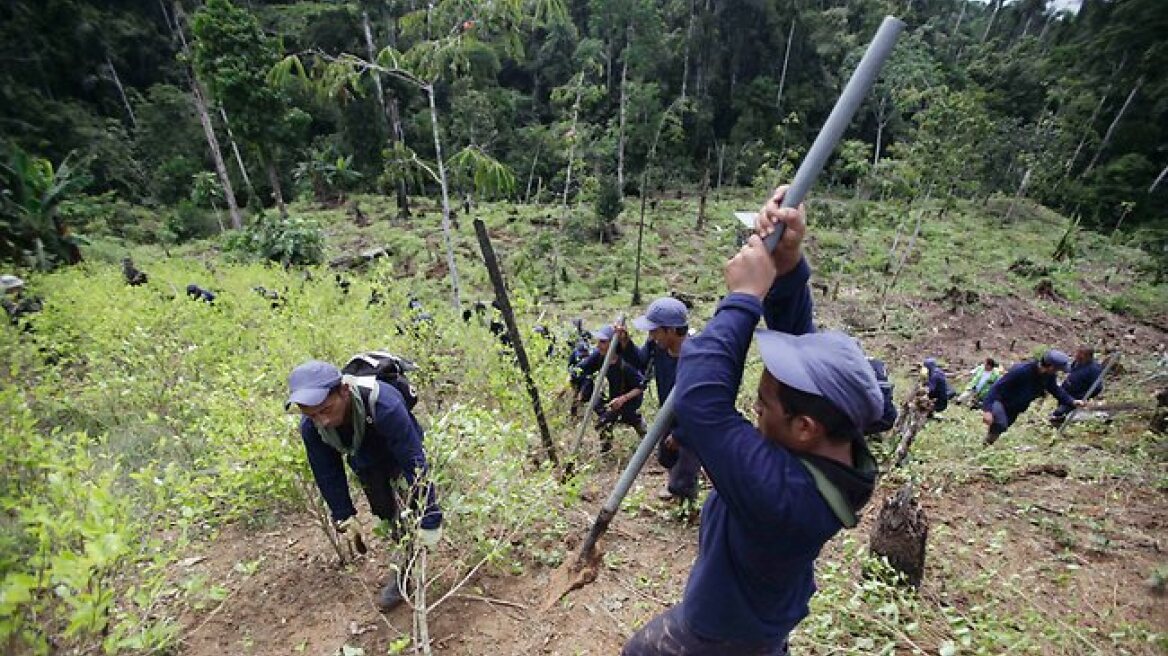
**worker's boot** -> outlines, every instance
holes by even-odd
[[[599,434],[600,442],[600,450],[601,454],[606,454],[612,452],[613,442],[613,436],[611,427],[607,428],[609,429],[601,430]]]
[[[405,600],[399,585],[397,572],[395,572],[391,577],[389,581],[382,589],[377,597],[376,604],[379,610],[384,613],[390,612]]]
[[[994,427],[988,429],[983,442],[983,446],[989,446],[995,443],[1002,433],[1002,431]]]

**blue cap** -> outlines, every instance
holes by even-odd
[[[304,406],[316,406],[323,403],[329,392],[341,383],[341,372],[336,366],[319,360],[310,360],[296,367],[289,376],[289,385],[290,395],[285,406],[286,410],[293,404]]]
[[[610,341],[614,335],[614,329],[612,325],[607,324],[592,332],[597,341]]]
[[[662,327],[688,327],[688,310],[682,302],[672,297],[663,297],[652,302],[644,315],[634,319],[633,324],[638,330],[647,331]]]
[[[853,338],[841,332],[811,333],[797,336],[768,330],[757,330],[755,336],[766,369],[779,381],[797,390],[824,398],[847,418],[856,435],[879,419],[883,413],[884,399],[872,368],[862,350]]]
[[[1066,371],[1071,361],[1067,354],[1056,349],[1050,349],[1041,357],[1041,364],[1052,365],[1058,370]]]
[[[924,358],[923,364],[925,367],[931,369],[937,366],[937,362],[935,358],[931,357]]]

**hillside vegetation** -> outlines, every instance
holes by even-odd
[[[415,359],[427,445],[448,522],[443,546],[431,557],[430,632],[440,653],[615,653],[630,632],[679,597],[696,545],[696,528],[653,499],[661,475],[651,464],[626,501],[607,539],[600,579],[541,615],[537,606],[550,570],[565,561],[632,450],[634,435],[618,432],[617,457],[599,458],[591,431],[575,475],[566,480],[545,460],[520,372],[481,320],[464,321],[453,308],[434,201],[417,203],[412,221],[393,221],[392,198],[357,196],[372,225],[357,228],[344,210],[294,204],[293,212],[324,232],[324,260],[383,246],[389,254],[359,272],[338,270],[267,265],[240,255],[228,237],[168,249],[97,239],[83,264],[29,278],[46,308],[0,338],[0,445],[3,451],[0,644],[10,653],[169,653],[332,654],[344,647],[370,654],[409,648],[410,612],[379,616],[368,602],[384,566],[375,554],[341,567],[318,520],[321,509],[295,428],[296,417],[283,411],[287,373],[309,356],[337,361],[365,348],[386,347]],[[1149,409],[1117,414],[1114,422],[1076,424],[1058,437],[1042,420],[1049,407],[1034,409],[992,449],[982,449],[980,416],[956,407],[924,428],[906,467],[886,472],[863,525],[834,539],[821,558],[812,615],[791,638],[798,653],[1059,654],[1163,654],[1168,645],[1163,629],[1168,460],[1164,437],[1148,430]],[[1164,382],[1168,292],[1151,257],[1113,237],[1069,229],[1068,219],[1025,202],[1009,212],[1007,200],[907,205],[829,198],[811,201],[808,252],[819,325],[848,330],[889,363],[902,401],[923,356],[937,356],[961,385],[963,372],[987,354],[1012,363],[1047,345],[1070,349],[1084,342],[1125,356],[1105,398],[1151,407],[1150,387]],[[566,240],[553,296],[550,250],[560,209],[547,205],[484,204],[470,213],[485,220],[504,269],[560,455],[569,451],[576,431],[567,414],[564,343],[548,358],[537,321],[565,340],[574,316],[593,328],[630,308],[636,251],[637,203],[628,198],[615,244]],[[721,294],[721,267],[740,237],[730,210],[758,206],[758,192],[722,190],[698,230],[696,198],[671,193],[652,198],[643,236],[643,302],[673,291],[695,300],[695,327],[701,329]],[[860,573],[876,504],[909,478],[915,481],[933,525],[924,584],[917,595]],[[461,216],[453,240],[466,303],[493,298],[467,216]],[[151,279],[144,287],[127,287],[115,262],[128,252]],[[761,365],[752,359],[739,401],[748,416]],[[405,307],[410,296],[420,298],[434,322],[415,325]],[[182,291],[191,282],[215,291],[214,305],[189,300]],[[567,229],[596,220],[585,204],[568,216]],[[281,294],[280,308],[251,290],[257,284]],[[1049,280],[1054,294],[1035,294],[1041,280]],[[876,444],[882,460],[894,445]],[[1051,258],[1061,241],[1068,256]]]

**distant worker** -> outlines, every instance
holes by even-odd
[[[956,400],[959,405],[967,405],[975,410],[980,408],[985,397],[994,383],[1002,376],[1003,370],[992,357],[987,357],[985,361],[970,371],[970,380]]]
[[[122,271],[125,282],[131,286],[140,286],[148,283],[148,275],[144,272],[136,268],[130,257],[124,257],[122,261]]]
[[[433,486],[428,479],[429,468],[423,445],[423,431],[398,389],[389,383],[374,379],[343,376],[338,368],[326,362],[310,360],[295,368],[289,378],[290,394],[285,407],[297,407],[302,414],[300,431],[314,479],[329,509],[337,532],[358,551],[363,551],[363,528],[351,498],[344,466],[346,461],[359,480],[374,515],[388,522],[392,538],[415,538],[424,548],[433,549],[439,544],[443,519]],[[382,611],[391,610],[405,599],[396,573],[383,588],[375,602]],[[400,478],[409,486],[409,509],[418,518],[415,535],[410,533],[416,526],[404,526],[394,484]]]
[[[569,380],[573,396],[569,415],[573,418],[577,416],[580,404],[591,398],[593,387],[593,380],[591,376],[585,374],[577,366],[592,353],[591,340],[592,336],[590,332],[583,328],[581,319],[577,318],[573,322],[576,333],[576,338],[568,358]]]
[[[600,398],[595,409],[597,415],[596,428],[600,436],[602,454],[612,450],[612,428],[618,423],[630,426],[641,437],[648,431],[640,412],[646,380],[638,369],[620,357],[615,357],[606,371],[608,394]],[[610,347],[615,332],[613,325],[605,325],[594,332],[597,348],[575,367],[574,374],[590,377],[599,372]],[[598,380],[593,384],[602,384]]]
[[[649,337],[643,346],[637,348],[624,328],[616,328],[620,356],[643,372],[652,372],[656,384],[659,403],[663,404],[673,389],[680,352],[688,333],[688,309],[683,302],[675,298],[663,297],[652,302],[644,315],[633,320],[634,328],[648,332]],[[673,498],[683,501],[695,502],[698,494],[698,477],[701,466],[693,452],[683,447],[673,435],[669,434],[660,441],[658,447],[658,462],[670,471],[666,488],[659,496],[664,499]]]
[[[1018,416],[1028,408],[1032,402],[1048,392],[1058,400],[1061,406],[1081,407],[1085,402],[1071,398],[1057,383],[1057,372],[1065,370],[1070,362],[1065,353],[1053,349],[1048,351],[1040,358],[1015,365],[991,387],[983,402],[983,420],[987,427],[984,444],[991,445],[1014,423]]]
[[[894,385],[889,379],[885,363],[878,359],[869,357],[867,360],[872,369],[880,388],[884,403],[881,417],[864,430],[865,435],[874,436],[892,429],[898,417],[898,413],[894,399]]]
[[[1094,359],[1094,349],[1089,346],[1082,346],[1077,349],[1068,373],[1061,386],[1062,390],[1073,399],[1087,401],[1099,395],[1103,390],[1102,380],[1094,390],[1090,389],[1102,374],[1103,368],[1101,364]],[[1073,406],[1060,404],[1050,417],[1053,422],[1061,422],[1073,410]],[[1092,391],[1088,397],[1088,390]]]
[[[13,275],[0,275],[0,305],[12,324],[17,324],[21,318],[40,311],[43,305],[39,298],[24,296],[25,284],[21,278]]]
[[[188,297],[189,297],[193,300],[200,300],[212,305],[217,297],[214,293],[193,283],[187,285],[185,290]]]
[[[954,395],[948,383],[946,375],[937,362],[936,358],[928,357],[923,362],[922,371],[928,396],[933,402],[933,413],[939,413],[947,409],[949,398]]]

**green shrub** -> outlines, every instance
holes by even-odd
[[[324,258],[324,234],[318,223],[311,219],[291,216],[285,219],[260,214],[253,224],[242,230],[228,233],[224,245],[226,250],[246,259],[255,258],[296,265],[310,265],[322,263]]]

